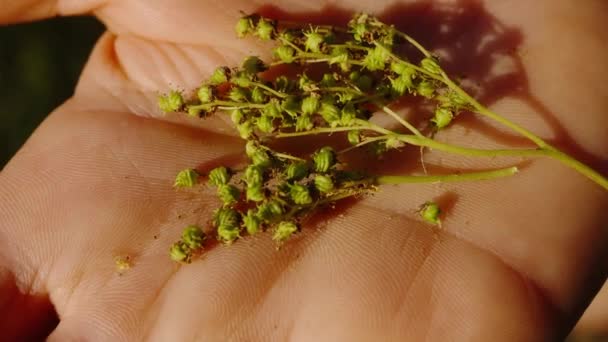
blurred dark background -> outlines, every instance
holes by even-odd
[[[0,169],[6,164],[33,131],[50,112],[71,96],[81,71],[94,44],[103,31],[103,25],[92,17],[74,17],[70,18],[56,18],[34,23],[5,26],[0,26],[0,104]]]

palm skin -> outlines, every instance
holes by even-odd
[[[9,2],[0,20],[10,22],[50,15],[93,11],[110,29],[97,45],[72,99],[52,113],[0,175],[0,289],[10,288],[13,281],[22,293],[49,296],[61,320],[49,341],[380,341],[548,341],[566,334],[605,278],[607,193],[584,178],[550,160],[536,159],[514,178],[485,182],[443,185],[407,185],[383,188],[378,194],[326,213],[317,227],[306,227],[301,235],[277,252],[268,234],[243,239],[230,247],[215,246],[190,265],[179,266],[169,261],[167,249],[187,223],[204,224],[217,204],[211,193],[176,192],[171,186],[176,172],[186,167],[236,163],[241,159],[242,143],[220,118],[201,122],[157,114],[155,95],[172,85],[191,90],[217,65],[236,65],[246,53],[267,56],[267,45],[233,39],[232,27],[240,12],[254,12],[260,4],[243,1],[130,1],[116,2],[78,1],[32,6],[24,2]],[[532,90],[583,148],[599,160],[607,158],[608,90],[603,81],[608,75],[605,23],[608,13],[602,0],[590,1],[584,8],[567,1],[487,1],[487,10],[507,24],[520,27],[525,37],[525,64]],[[415,218],[418,204],[446,194],[455,199],[441,229],[432,229]],[[505,103],[498,109],[551,140],[553,132],[541,121],[518,115],[535,112],[523,103]],[[504,161],[459,159],[431,152],[428,161],[452,167],[495,167]],[[496,146],[491,138],[469,134],[459,138],[458,127],[444,138],[465,146],[473,136],[478,146]],[[354,1],[340,6],[356,11],[380,12],[390,4]],[[287,12],[310,11],[328,4],[287,2],[276,5]],[[131,255],[134,267],[120,275],[115,269],[114,256]],[[22,322],[14,337],[36,328],[38,321]],[[7,304],[0,314],[10,316],[20,309]]]

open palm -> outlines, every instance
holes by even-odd
[[[240,10],[254,13],[264,4],[247,1],[152,0],[92,1],[1,1],[0,21],[11,22],[58,14],[95,13],[108,27],[89,60],[73,98],[52,113],[0,175],[0,330],[7,341],[36,336],[45,328],[44,299],[47,295],[61,319],[49,341],[393,341],[541,341],[566,335],[606,276],[605,253],[608,194],[586,179],[550,160],[540,159],[525,165],[522,173],[509,179],[465,184],[406,185],[382,188],[377,195],[330,210],[279,251],[268,234],[242,239],[231,247],[214,247],[190,265],[179,266],[169,260],[168,248],[186,224],[204,224],[217,204],[211,195],[174,191],[171,183],[177,171],[188,167],[238,163],[243,145],[221,118],[198,121],[159,113],[155,96],[170,87],[193,88],[218,65],[237,65],[245,55],[269,56],[268,47],[251,40],[236,40],[232,31]],[[508,27],[517,27],[523,38],[517,52],[529,83],[524,86],[534,100],[522,100],[521,87],[511,92],[496,84],[494,90],[512,98],[493,100],[498,110],[598,166],[608,158],[608,90],[604,81],[608,76],[605,22],[608,18],[605,1],[587,1],[584,7],[565,0],[513,1],[487,0],[481,5],[468,0],[452,6],[451,18],[458,17],[458,8],[481,11]],[[444,10],[428,1],[407,1],[400,6],[384,1],[352,1],[335,8],[328,1],[282,1],[261,10],[291,19],[342,20],[348,11],[375,12],[399,24],[401,18],[429,42],[440,40],[428,34],[430,17]],[[522,143],[486,123],[466,118],[442,139],[484,147]],[[431,228],[415,219],[416,207],[432,197],[449,207],[442,229]],[[433,152],[428,154],[429,165],[464,168],[491,167],[519,160],[463,160]],[[458,39],[464,43],[480,35],[472,15]],[[114,257],[130,255],[133,268],[119,274],[115,268]],[[466,63],[451,63],[452,72],[475,72],[476,62],[471,56]],[[538,116],[541,107],[550,117]],[[475,126],[487,133],[475,133]]]

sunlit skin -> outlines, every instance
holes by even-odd
[[[44,330],[49,320],[33,314],[48,295],[61,321],[48,338],[52,341],[541,341],[563,337],[573,326],[606,277],[608,230],[608,193],[587,179],[551,160],[537,159],[525,164],[519,174],[510,178],[475,183],[386,186],[373,196],[331,209],[278,252],[268,233],[241,240],[228,247],[213,246],[191,264],[180,267],[168,258],[168,248],[187,224],[205,225],[217,203],[212,191],[175,191],[172,186],[178,171],[193,167],[208,168],[242,161],[243,142],[233,133],[225,116],[202,121],[161,113],[156,106],[156,96],[172,87],[193,89],[219,65],[237,65],[245,55],[269,56],[270,47],[252,39],[237,40],[233,30],[240,11],[255,12],[262,4],[251,1],[147,0],[117,1],[0,1],[0,22],[14,23],[58,15],[94,13],[108,28],[90,57],[73,97],[51,114],[0,174],[0,330],[3,340],[18,340]],[[518,52],[527,75],[529,92],[552,113],[552,124],[534,112],[539,107],[511,98],[495,102],[492,108],[558,145],[565,134],[605,175],[608,156],[608,65],[607,2],[600,0],[579,1],[557,0],[484,1],[482,6],[502,24],[519,29],[524,37]],[[425,158],[431,166],[464,169],[489,168],[521,162],[517,159],[469,159],[430,152]],[[508,145],[455,120],[455,126],[436,138],[481,148]],[[309,13],[318,19],[329,2],[317,1],[273,1],[281,13]],[[432,227],[416,217],[420,205],[430,200],[447,205],[440,229]],[[387,16],[391,2],[354,0],[340,3],[343,10],[369,12]],[[130,268],[118,270],[115,259],[128,255]],[[554,130],[556,121],[564,130]]]

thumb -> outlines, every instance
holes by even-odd
[[[0,0],[0,25],[17,23],[38,20],[61,15],[75,15],[90,12],[102,3],[102,0]]]

